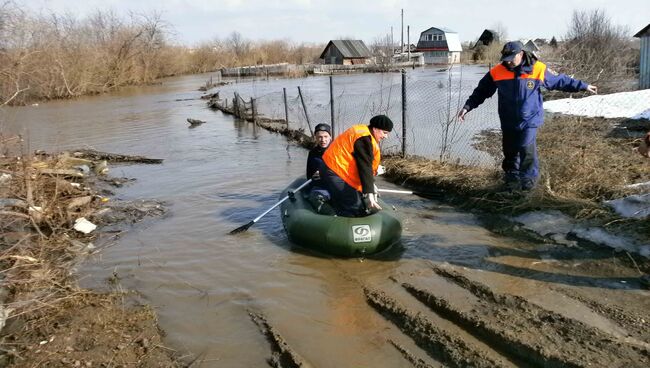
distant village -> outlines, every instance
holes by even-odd
[[[390,57],[388,61],[394,64],[404,64],[422,66],[426,64],[456,64],[461,62],[461,54],[463,50],[458,33],[446,28],[431,27],[420,34],[417,44],[409,43],[397,48],[390,47],[386,50],[380,46],[371,51],[362,40],[330,40],[320,56],[324,64],[341,65],[375,64],[380,62],[378,58]],[[493,43],[501,41],[498,31],[485,29],[474,44],[470,48],[474,50],[471,61],[480,59],[484,48],[489,46]],[[557,46],[557,41],[539,38],[534,40],[530,39],[521,40],[527,50],[532,52],[539,53],[542,46]]]
[[[447,66],[462,63],[491,63],[499,59],[502,44],[508,40],[502,40],[499,31],[486,29],[479,35],[476,41],[462,45],[458,33],[450,29],[441,27],[432,27],[421,32],[416,44],[407,41],[396,47],[392,40],[388,39],[384,42],[375,43],[369,47],[363,40],[348,39],[330,40],[320,54],[319,61],[313,64],[295,65],[287,63],[227,68],[220,69],[222,77],[243,76],[326,74],[377,71],[377,72],[434,65]],[[632,36],[640,39],[639,74],[639,89],[650,88],[650,24]],[[525,49],[540,58],[560,46],[561,42],[553,36],[550,40],[544,38],[520,39]]]
[[[319,61],[313,64],[295,65],[287,63],[226,68],[220,70],[223,77],[236,77],[274,75],[330,74],[358,72],[379,72],[407,68],[421,67],[427,65],[438,65],[447,67],[450,65],[469,62],[488,63],[497,55],[503,42],[497,30],[485,29],[475,42],[467,43],[463,49],[458,33],[450,29],[441,27],[432,27],[421,32],[416,44],[407,41],[398,46],[387,37],[381,42],[376,42],[369,47],[363,40],[348,39],[330,40],[320,54]],[[558,43],[554,37],[550,40],[538,38],[521,40],[527,50],[537,55],[542,54],[545,48],[557,47]]]

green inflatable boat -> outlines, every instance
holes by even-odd
[[[401,234],[401,223],[395,215],[395,211],[392,207],[381,202],[383,210],[365,217],[352,218],[321,214],[317,213],[308,199],[309,185],[293,195],[293,190],[305,183],[306,179],[300,177],[282,192],[281,199],[289,194],[289,199],[281,204],[281,215],[284,227],[290,240],[298,245],[331,255],[349,257],[360,257],[380,252],[388,248],[400,240]]]

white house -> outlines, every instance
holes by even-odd
[[[427,64],[449,64],[460,63],[460,57],[462,49],[459,37],[457,33],[449,29],[432,27],[421,33],[416,50],[418,52],[422,52],[424,56],[424,62]]]

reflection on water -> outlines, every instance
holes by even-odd
[[[387,283],[390,275],[426,267],[429,261],[446,262],[478,269],[486,267],[485,259],[495,247],[509,248],[480,227],[472,216],[411,196],[384,196],[387,202],[397,207],[404,220],[404,238],[401,244],[388,252],[362,261],[334,259],[300,250],[288,243],[277,211],[271,212],[246,232],[238,236],[225,235],[231,230],[248,222],[275,203],[281,190],[303,172],[307,151],[288,142],[283,137],[207,109],[196,88],[208,78],[204,75],[171,79],[158,86],[128,89],[116,94],[7,109],[3,113],[3,130],[24,134],[32,149],[57,150],[89,146],[98,150],[164,159],[163,165],[135,165],[111,167],[112,174],[137,179],[134,183],[116,190],[118,199],[159,199],[169,204],[170,216],[138,225],[86,265],[82,271],[82,284],[105,288],[105,279],[114,272],[119,274],[123,287],[139,291],[156,308],[171,345],[202,355],[209,362],[218,361],[220,366],[241,367],[263,366],[268,355],[268,344],[249,318],[247,310],[261,311],[299,354],[320,367],[352,366],[396,367],[408,364],[386,341],[382,334],[388,324],[365,303],[361,285]],[[196,129],[188,129],[187,117],[207,121]],[[357,75],[349,77],[360,83],[375,78]],[[514,268],[526,273],[525,263]],[[380,186],[391,187],[388,183],[380,182]],[[303,83],[321,83],[315,79]]]

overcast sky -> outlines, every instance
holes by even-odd
[[[456,31],[462,41],[475,40],[483,30],[500,23],[506,28],[508,39],[561,37],[565,34],[573,9],[589,10],[598,8],[604,10],[616,25],[627,25],[632,35],[650,23],[650,0],[544,0],[540,1],[472,0],[376,0],[372,1],[338,0],[18,0],[17,3],[26,6],[32,11],[55,12],[60,13],[66,11],[81,17],[98,9],[111,9],[124,14],[130,11],[140,12],[161,11],[164,19],[172,25],[178,42],[188,45],[194,45],[217,37],[224,38],[235,31],[252,40],[288,39],[292,41],[323,43],[342,36],[351,37],[371,42],[382,35],[390,34],[392,25],[396,43],[400,38],[400,9],[404,9],[404,33],[407,25],[411,25],[411,40],[414,44],[420,33],[431,27],[443,27]]]

